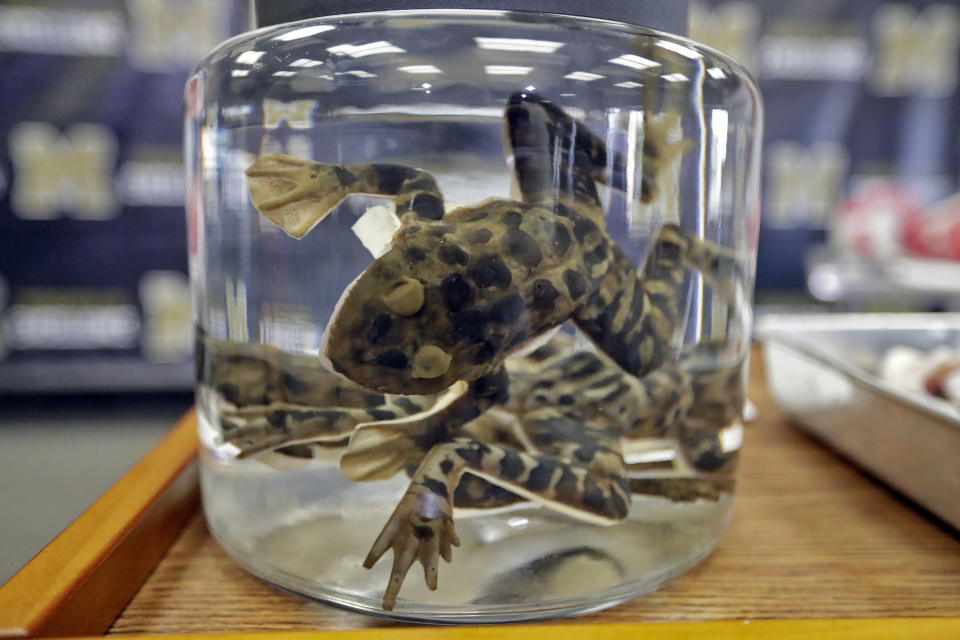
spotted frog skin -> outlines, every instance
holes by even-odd
[[[498,470],[507,477],[524,473],[524,492],[516,492],[476,474],[464,474],[457,485],[452,498],[459,509],[491,509],[530,499],[583,520],[569,476],[546,477],[546,469],[556,469],[558,459],[574,461],[574,468],[587,461],[596,473],[621,477],[616,494],[658,496],[675,501],[712,500],[733,489],[735,453],[721,450],[717,437],[718,427],[736,422],[743,400],[741,363],[728,368],[698,370],[693,357],[683,357],[675,370],[664,369],[640,379],[629,375],[600,351],[575,351],[571,335],[560,332],[547,344],[528,355],[506,361],[511,384],[511,398],[464,425],[458,434],[462,439],[504,449]],[[436,444],[420,430],[439,400],[433,396],[394,396],[372,392],[317,366],[316,357],[295,356],[265,345],[233,343],[204,337],[196,346],[201,377],[219,394],[222,440],[238,448],[240,458],[254,457],[280,469],[294,468],[313,459],[340,460],[344,470],[357,479],[388,476],[402,464],[427,487],[438,481],[423,463]],[[671,464],[623,461],[619,454],[633,445],[662,445],[664,437],[679,440],[684,456]],[[590,473],[571,474],[583,481],[585,506],[602,512],[605,507]],[[400,583],[392,578],[385,597],[385,607],[392,608]],[[435,557],[426,562],[428,581],[435,571]],[[452,545],[456,535],[450,520],[446,534]],[[371,565],[380,549],[375,546],[366,560]],[[471,457],[469,443],[461,453]]]
[[[737,365],[722,375],[701,374],[678,359],[672,340],[679,324],[679,294],[686,270],[698,270],[721,295],[731,298],[744,280],[742,266],[731,253],[667,223],[656,232],[640,273],[606,232],[596,183],[616,184],[623,161],[609,161],[603,142],[548,101],[530,93],[512,95],[503,121],[520,199],[493,199],[447,212],[435,180],[423,171],[400,165],[330,165],[274,155],[261,157],[247,170],[252,202],[259,212],[295,237],[301,237],[348,195],[358,193],[393,197],[401,225],[388,248],[342,295],[325,334],[322,355],[329,368],[369,393],[382,394],[394,417],[353,416],[336,429],[342,441],[346,425],[354,430],[340,464],[346,478],[376,481],[412,467],[411,483],[363,563],[370,568],[390,548],[395,558],[382,606],[392,610],[403,579],[415,559],[423,564],[427,586],[436,588],[439,557],[449,560],[458,541],[453,524],[453,504],[463,497],[493,503],[510,497],[534,500],[588,522],[611,525],[627,517],[632,487],[620,445],[622,439],[649,437],[659,429],[678,438],[694,469],[714,472],[728,463],[717,443],[717,429],[736,420],[742,398]],[[511,375],[509,357],[569,321],[597,347],[597,353],[584,352]],[[642,200],[654,199],[661,169],[669,166],[684,149],[649,128],[644,145]],[[293,418],[299,404],[260,403],[276,413],[264,420],[286,423],[294,433],[307,421]],[[397,410],[395,395],[427,397],[421,412]],[[681,498],[692,490],[654,482],[649,492]],[[307,442],[312,436],[303,434],[285,442]]]

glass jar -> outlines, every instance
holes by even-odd
[[[203,504],[211,531],[230,555],[249,572],[297,593],[373,614],[445,622],[495,622],[574,614],[608,607],[655,589],[708,555],[728,522],[741,433],[757,227],[761,102],[755,86],[736,62],[687,39],[617,22],[540,13],[458,10],[419,10],[331,16],[262,29],[225,42],[202,63],[187,85],[186,144],[191,273],[196,319]]]

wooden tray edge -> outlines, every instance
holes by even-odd
[[[263,632],[150,636],[156,640],[316,640],[320,638],[336,638],[350,640],[495,640],[505,637],[535,640],[566,640],[579,637],[594,640],[700,640],[707,638],[714,640],[806,640],[823,637],[845,640],[862,640],[882,637],[887,640],[913,640],[917,638],[960,638],[960,617],[946,618],[828,619],[696,622],[606,624],[518,625],[475,627],[411,627],[391,629],[380,628],[346,631]]]
[[[199,505],[196,414],[191,409],[160,442],[24,567],[0,588],[0,637],[101,635],[129,601]]]

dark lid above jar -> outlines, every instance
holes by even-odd
[[[314,17],[361,12],[395,10],[426,9],[484,9],[534,11],[604,19],[630,23],[679,35],[685,35],[687,31],[688,0],[255,0],[257,25],[262,27]]]

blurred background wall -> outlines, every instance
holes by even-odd
[[[698,0],[691,5],[690,36],[725,52],[743,62],[759,82],[767,109],[764,164],[764,197],[758,261],[758,306],[810,306],[849,310],[914,310],[957,309],[960,288],[960,199],[957,195],[960,150],[958,88],[960,29],[960,1],[812,0],[789,3],[776,0]]]
[[[190,69],[217,43],[248,28],[247,0],[4,0],[0,8],[0,391],[67,389],[185,389],[191,387],[191,318],[186,263],[182,137],[183,88]]]
[[[181,153],[183,86],[190,68],[214,45],[251,23],[246,0],[2,0],[0,10],[0,391],[189,389],[191,340]],[[758,309],[927,310],[960,308],[960,198],[958,194],[960,1],[807,0],[793,4],[774,0],[697,0],[690,11],[690,35],[739,59],[758,79],[767,107],[763,217],[759,250]]]

